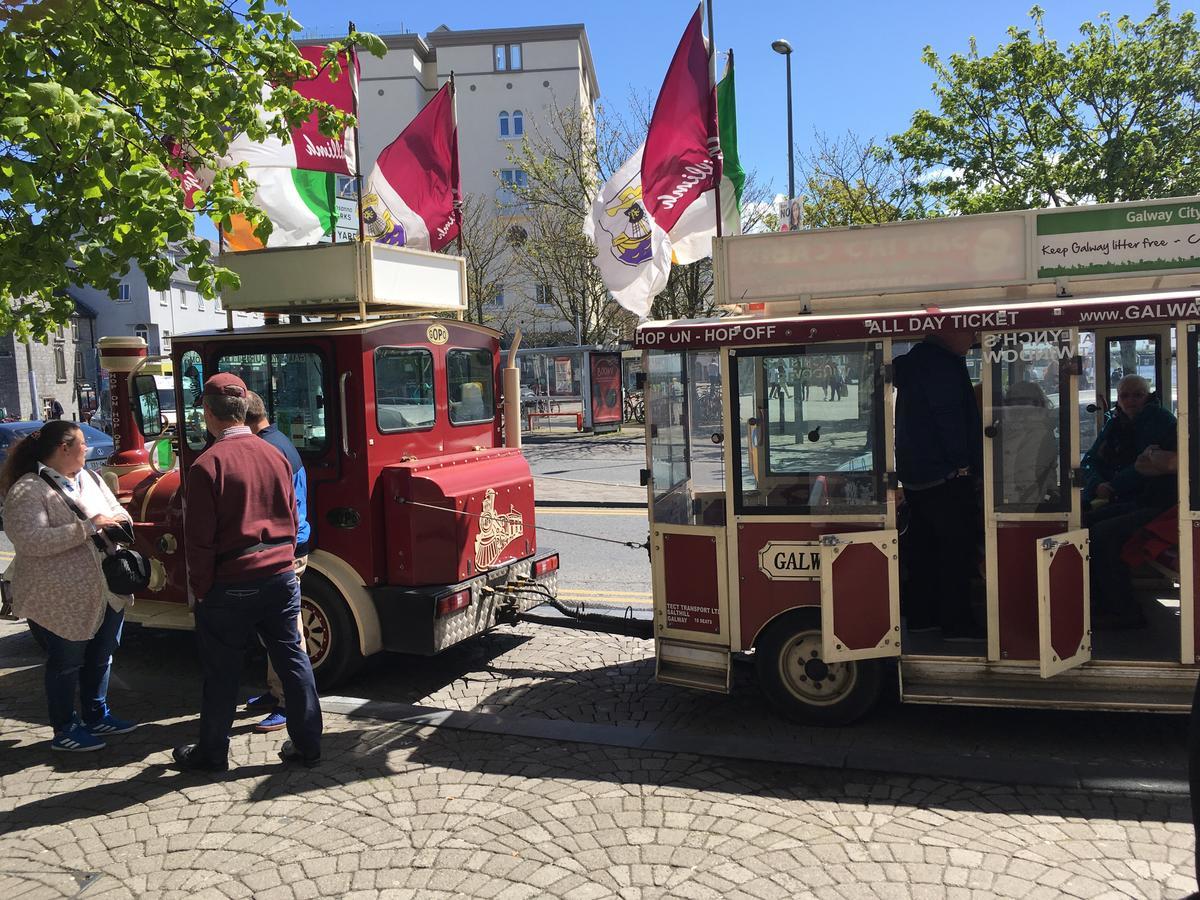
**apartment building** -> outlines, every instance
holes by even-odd
[[[22,419],[45,418],[53,401],[58,401],[63,408],[65,419],[81,420],[94,406],[99,373],[96,346],[95,313],[77,300],[70,322],[53,330],[44,341],[20,342],[15,334],[0,335],[0,410],[3,416]]]
[[[394,139],[453,72],[456,84],[461,183],[465,194],[496,199],[506,220],[519,225],[521,211],[506,185],[524,184],[526,175],[509,161],[510,151],[530,132],[545,122],[549,107],[593,109],[600,93],[585,27],[579,24],[454,31],[444,25],[427,34],[381,34],[389,52],[382,60],[365,54],[360,60],[360,148],[363,172],[369,171],[380,151]],[[526,333],[550,330],[560,333],[564,342],[574,343],[575,323],[554,321],[548,286],[528,283],[514,276],[488,301],[499,327],[521,326]]]

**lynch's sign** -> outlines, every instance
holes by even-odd
[[[820,544],[816,541],[769,541],[760,550],[758,556],[760,570],[769,580],[820,580]]]

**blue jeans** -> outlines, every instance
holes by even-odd
[[[269,658],[282,683],[289,736],[304,757],[319,757],[322,717],[309,656],[301,648],[297,622],[300,605],[299,581],[292,570],[264,579],[247,583],[216,585],[195,608],[196,629],[204,680],[198,747],[201,758],[214,763],[227,762],[230,730],[235,713],[244,652],[251,636],[256,632],[266,647]]]
[[[124,610],[116,611],[106,604],[104,617],[97,633],[88,641],[68,641],[30,620],[29,627],[47,648],[48,654],[45,675],[45,684],[51,724],[56,734],[67,731],[76,721],[75,694],[79,692],[83,721],[87,724],[98,722],[108,714],[107,696],[113,653],[120,643],[124,620]]]

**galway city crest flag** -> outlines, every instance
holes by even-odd
[[[456,203],[460,195],[458,151],[452,82],[442,87],[393,142],[381,152],[364,188],[363,217],[367,238],[383,243],[437,252],[458,236],[460,223]]]
[[[601,188],[583,231],[597,244],[596,264],[607,287],[621,305],[640,316],[647,316],[654,297],[665,287],[670,273],[673,234],[683,217],[722,176],[714,90],[710,62],[701,27],[701,9],[697,7],[672,60],[655,105],[646,142]]]

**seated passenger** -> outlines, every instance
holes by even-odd
[[[1121,379],[1118,387],[1117,408],[1083,458],[1081,467],[1086,477],[1083,498],[1086,520],[1090,523],[1140,508],[1154,507],[1161,511],[1176,502],[1175,479],[1168,476],[1143,474],[1136,469],[1135,461],[1150,446],[1173,452],[1176,448],[1176,418],[1151,398],[1148,381],[1139,375],[1128,375]]]
[[[1142,528],[1160,516],[1171,504],[1136,503],[1123,509],[1119,503],[1111,508],[1118,512],[1098,519],[1090,527],[1090,563],[1092,614],[1093,628],[1136,628],[1145,626],[1147,620],[1136,602],[1129,567],[1122,557],[1126,542]],[[1158,499],[1166,493],[1161,486],[1164,481],[1175,483],[1177,468],[1177,453],[1152,445],[1141,452],[1133,464],[1137,474],[1160,487],[1142,493],[1142,500]]]
[[[1000,481],[1003,496],[998,499],[1005,504],[1040,504],[1056,491],[1058,479],[1058,413],[1051,408],[1043,389],[1035,382],[1017,382],[1009,388],[1003,408],[999,411],[1001,448],[1000,462],[1002,469]]]

